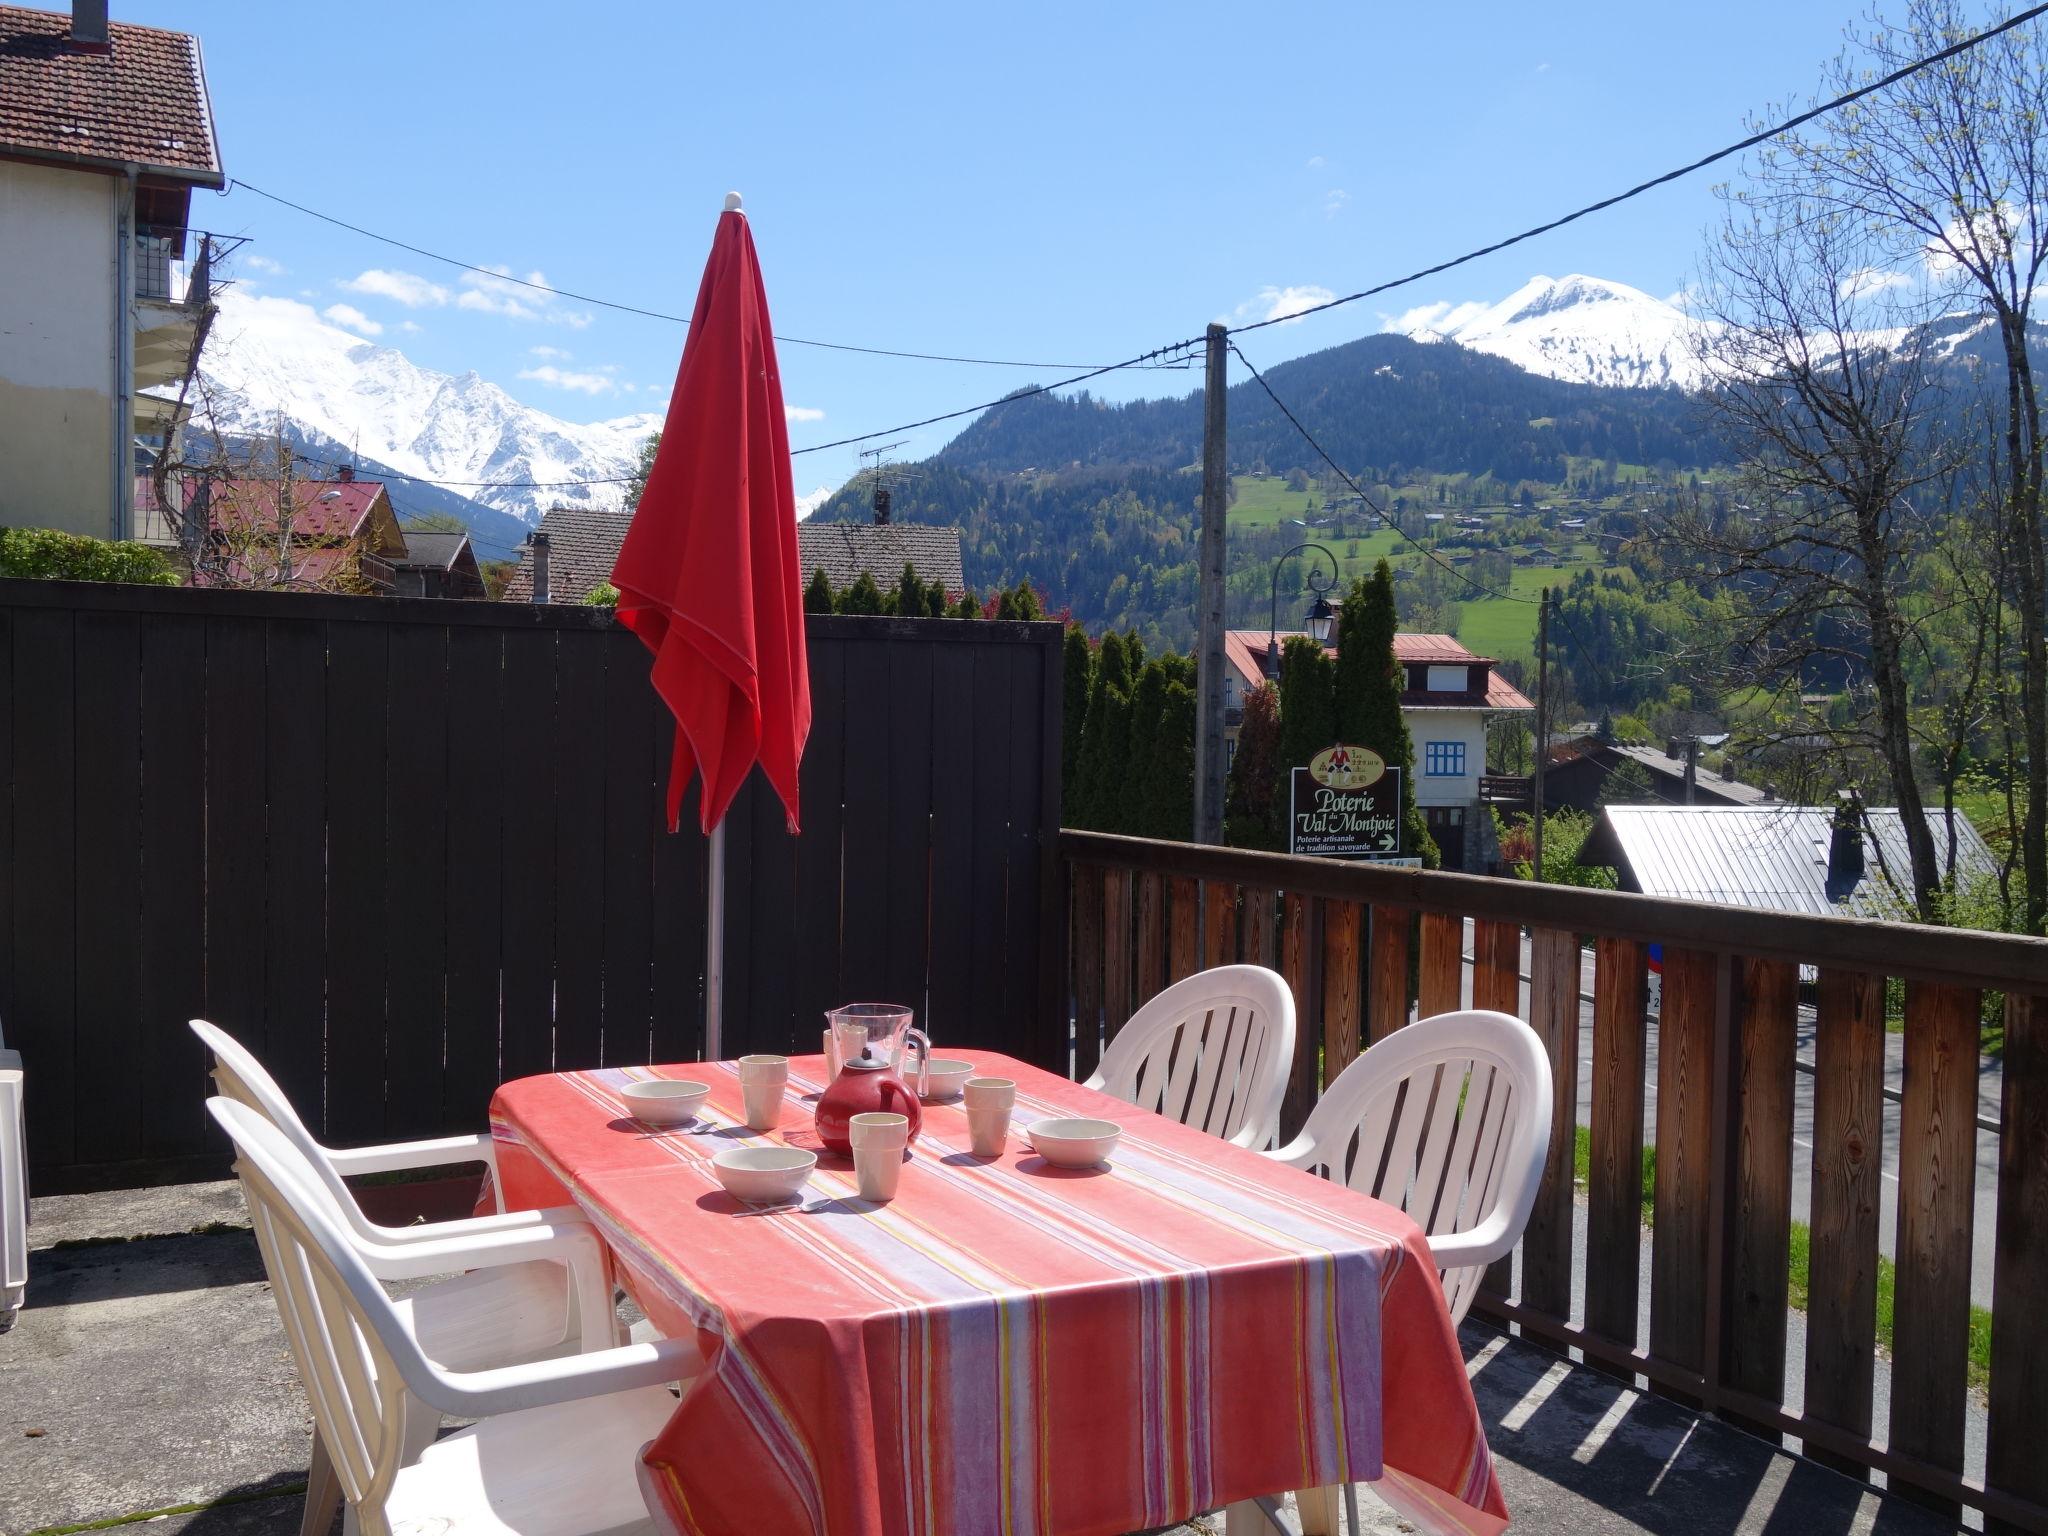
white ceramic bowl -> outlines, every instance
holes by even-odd
[[[793,1198],[803,1189],[817,1161],[816,1154],[798,1148],[772,1146],[728,1148],[713,1157],[714,1172],[727,1192],[746,1204],[774,1204]]]
[[[1038,1154],[1057,1166],[1079,1168],[1098,1166],[1113,1154],[1120,1137],[1120,1127],[1113,1121],[1088,1118],[1047,1118],[1033,1122],[1025,1133]]]
[[[626,1084],[618,1091],[636,1117],[647,1124],[662,1126],[679,1125],[692,1120],[710,1091],[710,1085],[701,1081],[657,1079]]]
[[[968,1078],[974,1076],[978,1070],[973,1063],[961,1059],[933,1058],[929,1065],[925,1101],[935,1103],[950,1102],[961,1098]]]

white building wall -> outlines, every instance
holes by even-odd
[[[1486,744],[1483,711],[1427,710],[1404,710],[1415,752],[1414,785],[1417,806],[1470,806],[1477,801],[1480,776],[1484,773]],[[1464,773],[1457,775],[1433,775],[1428,772],[1429,758],[1428,747],[1431,742],[1461,744],[1464,749]]]
[[[116,255],[116,205],[125,185],[114,177],[0,160],[0,466],[0,525],[49,527],[106,538],[112,532],[115,474],[114,385],[117,354]]]

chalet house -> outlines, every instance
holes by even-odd
[[[391,593],[397,596],[476,600],[486,597],[486,586],[468,533],[405,529],[403,536],[407,551],[395,564]]]
[[[507,582],[505,601],[582,604],[594,588],[609,583],[631,519],[623,512],[557,506],[544,514],[536,532],[521,549],[519,565]]]
[[[1592,813],[1599,811],[1611,775],[1630,765],[1647,778],[1654,799],[1672,805],[1761,805],[1774,801],[1768,790],[1716,773],[1691,769],[1681,757],[1650,746],[1607,742],[1590,733],[1552,746],[1545,763],[1544,798],[1548,812],[1567,808]]]
[[[1399,633],[1394,638],[1395,659],[1406,675],[1401,704],[1415,750],[1414,787],[1416,801],[1449,869],[1481,868],[1483,841],[1473,824],[1483,820],[1479,779],[1486,773],[1486,720],[1497,714],[1534,712],[1530,699],[1494,671],[1495,660],[1473,654],[1450,635]],[[1265,680],[1266,631],[1225,631],[1225,753],[1233,755],[1246,694]],[[1287,633],[1277,637],[1284,648]]]
[[[949,597],[957,597],[965,588],[959,528],[923,524],[843,522],[819,523],[806,521],[798,524],[800,578],[807,583],[822,569],[837,594],[866,573],[886,592],[899,585],[905,565],[910,565],[925,584],[938,584]]]
[[[356,479],[346,471],[334,481],[300,480],[289,482],[291,513],[287,530],[279,482],[260,479],[237,479],[212,487],[206,511],[208,550],[194,571],[193,584],[280,587],[386,595],[394,589],[398,568],[408,557],[407,542],[383,484]]]
[[[191,192],[225,185],[198,39],[183,33],[108,21],[107,0],[77,0],[70,14],[0,4],[0,297],[0,524],[47,527],[104,538],[159,533],[136,518],[137,440],[169,441],[181,425],[175,395],[193,369],[208,317],[213,238],[189,229]]]

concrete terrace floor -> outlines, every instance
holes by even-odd
[[[150,1531],[195,1536],[292,1536],[297,1531],[310,1423],[235,1184],[224,1183],[35,1201],[28,1303],[13,1331],[0,1337],[0,1536],[22,1536],[95,1522],[147,1520]],[[1516,1529],[1596,1533],[1885,1533],[1894,1536],[1953,1531],[1957,1525],[1745,1434],[1470,1322],[1463,1334],[1472,1379]],[[1409,1529],[1368,1497],[1366,1527],[1378,1533]],[[1179,1532],[1221,1531],[1214,1515]]]

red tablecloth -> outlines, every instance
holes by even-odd
[[[952,1051],[1020,1084],[1015,1127],[1053,1113],[1108,1116],[1123,1125],[1122,1145],[1106,1170],[1052,1169],[1016,1135],[1000,1160],[973,1158],[962,1108],[930,1105],[895,1202],[875,1206],[856,1198],[850,1161],[824,1155],[800,1205],[753,1213],[722,1192],[708,1158],[746,1140],[817,1146],[806,1101],[792,1102],[783,1131],[758,1138],[744,1130],[739,1081],[730,1063],[533,1077],[502,1086],[490,1111],[508,1208],[577,1203],[607,1235],[633,1297],[666,1334],[694,1332],[710,1366],[642,1459],[642,1483],[676,1529],[694,1536],[893,1536],[906,1532],[1117,1536],[1261,1494],[1367,1478],[1425,1529],[1496,1533],[1507,1519],[1453,1329],[1419,1229],[1398,1210],[999,1055]],[[655,1134],[629,1116],[615,1089],[648,1076],[695,1077],[713,1084],[704,1115],[683,1130]],[[792,1061],[791,1095],[821,1090],[822,1061]]]

